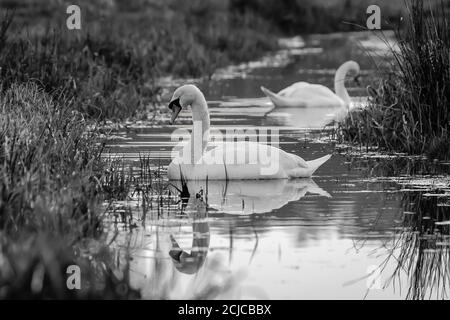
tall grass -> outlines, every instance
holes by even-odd
[[[0,49],[0,60],[2,67],[0,71],[2,90],[9,88],[14,83],[25,83],[32,81],[36,83],[54,98],[58,98],[59,92],[64,92],[66,98],[75,100],[72,106],[86,115],[98,119],[121,119],[136,115],[154,101],[154,97],[157,92],[153,83],[156,75],[155,62],[151,54],[142,54],[132,42],[127,43],[109,36],[106,31],[102,37],[89,34],[74,36],[67,31],[55,31],[49,30],[45,35],[28,38],[24,38],[9,30],[13,16],[5,15],[0,33],[1,44]]]
[[[87,132],[87,122],[79,112],[73,111],[68,100],[65,104],[57,102],[36,85],[31,84],[12,84],[0,97],[0,286],[0,298],[123,298],[138,297],[138,293],[129,287],[125,279],[115,276],[112,258],[104,241],[103,223],[104,213],[99,207],[103,190],[100,182],[103,168],[101,160],[102,144],[97,140],[95,132]],[[73,264],[79,265],[82,275],[82,290],[69,291],[66,286],[66,268]]]
[[[379,84],[377,90],[373,90],[369,102],[369,107],[361,111],[353,112],[340,126],[341,138],[345,141],[367,146],[376,146],[383,150],[413,154],[426,154],[431,158],[437,158],[446,159],[450,158],[450,110],[448,106],[450,102],[450,32],[449,17],[450,7],[444,2],[432,8],[425,7],[425,3],[419,0],[408,0],[407,7],[409,14],[407,24],[398,35],[399,51],[392,49],[394,59],[393,72],[385,77]]]
[[[0,3],[4,7],[18,10],[15,18],[10,14],[3,15],[0,31],[0,75],[3,91],[13,83],[34,81],[55,97],[61,90],[77,102],[73,104],[77,110],[94,119],[122,120],[130,117],[147,119],[158,103],[160,90],[157,81],[160,76],[183,77],[197,77],[210,76],[218,68],[233,63],[248,61],[276,48],[277,44],[275,40],[276,29],[272,28],[262,19],[251,14],[232,14],[227,5],[219,1],[186,1],[172,0],[167,2],[141,1],[138,7],[124,5],[122,1],[111,1],[107,7],[103,1],[80,1],[83,17],[82,31],[70,31],[65,28],[65,9],[68,2],[51,1],[47,3],[31,0],[20,5],[7,2]]]

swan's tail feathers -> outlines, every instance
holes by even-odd
[[[275,107],[280,107],[285,106],[286,103],[285,103],[284,99],[277,94],[266,88],[262,86],[260,88],[265,95],[271,100]]]
[[[260,87],[264,94],[271,100],[275,107],[301,107],[299,108],[307,107],[307,102],[303,100],[299,97],[296,97],[295,99],[288,97],[283,96],[279,94],[275,93],[268,89],[262,86]]]
[[[330,154],[328,155],[327,155],[317,159],[309,161],[307,161],[311,176],[320,166],[321,166],[330,159],[332,155]]]

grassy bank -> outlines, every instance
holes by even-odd
[[[430,12],[423,1],[411,0],[408,4],[408,15],[407,26],[398,35],[399,51],[392,50],[395,59],[392,68],[393,72],[384,76],[384,80],[380,82],[376,90],[371,90],[372,94],[368,108],[362,111],[354,112],[340,125],[340,136],[343,141],[365,146],[375,146],[382,150],[393,152],[403,152],[411,154],[426,154],[431,158],[450,159],[450,74],[450,21],[449,16],[450,8],[447,2],[443,2]]]
[[[104,189],[104,164],[100,158],[102,147],[94,132],[87,133],[87,122],[79,112],[73,111],[69,101],[58,103],[35,84],[14,84],[0,96],[0,246],[0,298],[123,298],[138,297],[138,293],[129,288],[126,277],[118,277],[114,272],[112,255],[105,242],[103,227],[104,214],[100,207]],[[82,275],[81,290],[66,290],[66,270],[69,265],[79,265]]]
[[[158,102],[160,89],[155,81],[161,76],[184,77],[210,76],[216,68],[253,59],[276,48],[276,29],[272,28],[259,17],[251,14],[232,14],[227,5],[219,1],[191,1],[187,4],[181,1],[144,1],[136,6],[128,5],[122,1],[110,1],[107,6],[104,1],[78,1],[82,11],[82,31],[69,31],[65,26],[67,1],[49,1],[44,3],[30,0],[20,4],[7,1],[0,3],[4,9],[14,10],[15,16],[3,14],[0,35],[0,76],[2,80],[2,90],[8,89],[12,83],[33,81],[56,99],[61,91],[77,102],[72,105],[79,111],[92,118],[119,120],[132,117],[146,118]]]

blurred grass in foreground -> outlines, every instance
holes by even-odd
[[[104,215],[99,207],[102,196],[102,185],[103,165],[100,158],[102,146],[97,139],[95,132],[87,132],[87,123],[79,112],[72,111],[69,103],[58,103],[34,84],[14,84],[0,95],[0,232],[0,298],[123,298],[138,297],[139,293],[129,288],[125,278],[118,278],[113,271],[109,250],[104,241],[103,224]],[[66,268],[72,264],[80,265],[82,276],[82,290],[68,291],[66,285]]]

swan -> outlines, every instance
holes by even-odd
[[[168,106],[172,113],[170,124],[174,123],[181,110],[190,106],[192,111],[193,128],[189,142],[175,149],[176,153],[168,167],[167,172],[169,180],[234,180],[304,178],[311,177],[314,172],[332,156],[328,155],[308,162],[296,155],[288,153],[276,147],[261,143],[248,141],[221,141],[214,143],[209,141],[210,121],[207,103],[203,94],[195,85],[187,84],[176,89]]]
[[[344,63],[337,69],[334,80],[335,93],[325,86],[317,84],[311,84],[307,82],[297,82],[282,90],[277,94],[262,86],[261,89],[264,93],[273,103],[275,107],[299,107],[306,108],[323,107],[344,108],[348,110],[351,102],[350,97],[346,89],[344,84],[346,77],[349,72],[353,72],[355,82],[358,83],[358,78],[360,71],[360,67],[358,63],[354,61],[348,61]]]

